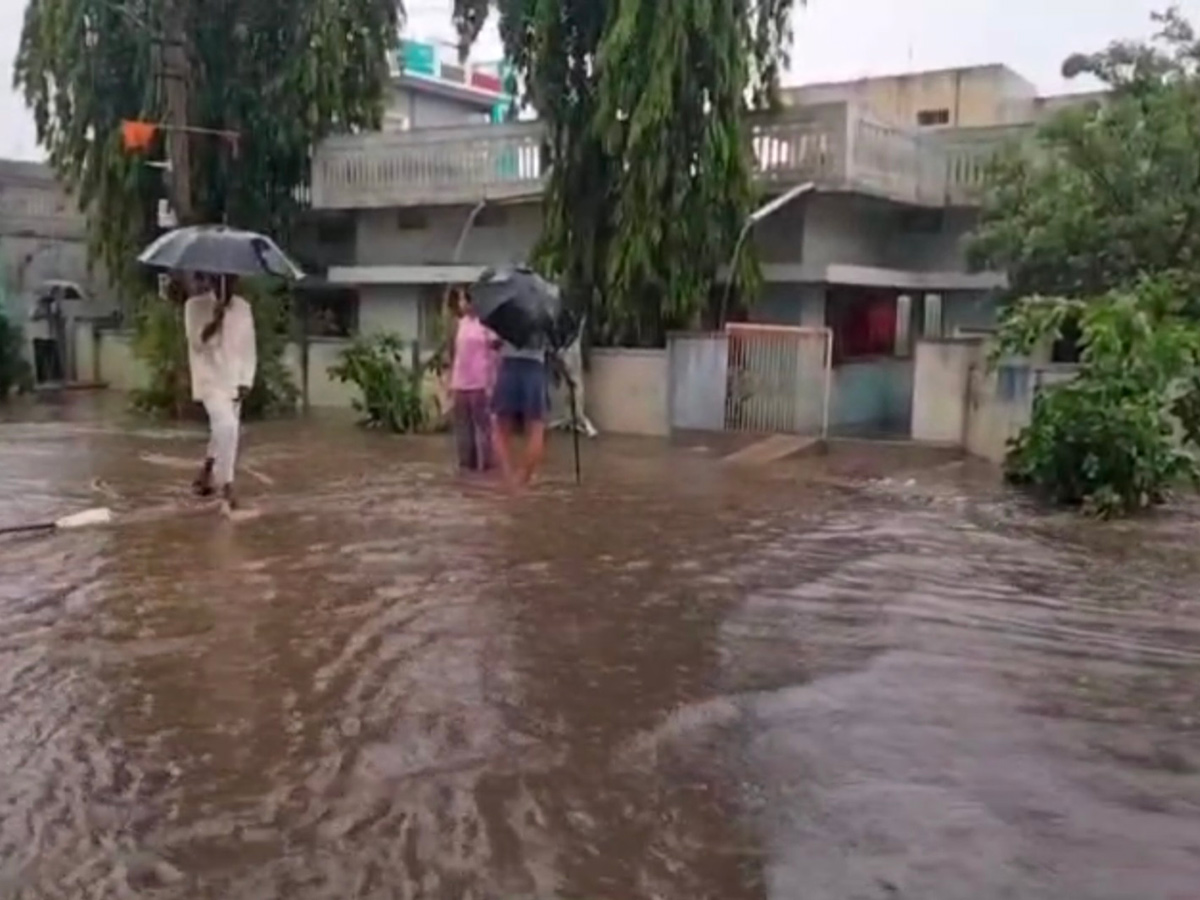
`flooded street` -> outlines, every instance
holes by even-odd
[[[1134,524],[1097,526],[1026,509],[967,466],[880,448],[738,472],[696,449],[609,438],[585,447],[583,487],[571,484],[568,442],[558,439],[544,484],[514,501],[451,476],[448,439],[392,439],[314,423],[252,426],[246,434],[242,489],[260,517],[231,525],[187,496],[203,437],[189,428],[135,426],[77,401],[0,425],[0,525],[111,505],[114,526],[0,543],[0,898],[96,898],[596,900],[943,900],[1196,900],[1200,886],[1200,521],[1186,511]]]

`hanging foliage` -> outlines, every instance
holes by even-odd
[[[789,22],[794,0],[671,0],[455,0],[455,22],[466,46],[476,38],[494,5],[506,51],[520,79],[525,100],[546,124],[550,174],[545,201],[545,224],[539,253],[541,266],[563,282],[569,296],[586,310],[597,340],[615,344],[660,345],[669,329],[693,326],[707,310],[718,269],[729,260],[738,233],[754,202],[747,112],[770,105],[790,40]],[[756,266],[748,253],[739,277],[753,283]]]
[[[33,112],[39,138],[57,174],[74,190],[89,220],[90,252],[126,288],[137,282],[134,255],[154,233],[158,199],[164,196],[164,173],[146,162],[165,158],[162,133],[144,154],[126,152],[122,130],[123,121],[164,122],[168,117],[165,59],[179,45],[186,63],[186,124],[216,131],[236,131],[242,136],[236,145],[214,134],[188,137],[188,179],[195,221],[222,221],[272,233],[286,242],[307,193],[312,145],[329,133],[379,126],[388,82],[388,56],[396,46],[399,6],[391,0],[28,0],[13,79]]]

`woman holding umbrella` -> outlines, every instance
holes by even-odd
[[[475,309],[482,322],[501,339],[500,364],[492,397],[492,409],[495,416],[495,449],[506,479],[512,487],[529,484],[544,459],[547,404],[547,362],[557,319],[561,313],[561,297],[557,288],[526,267],[519,266],[509,270],[486,270],[472,288]],[[524,457],[518,465],[513,460],[513,438],[522,431],[526,442]]]
[[[249,304],[230,290],[232,277],[270,276],[290,280],[302,279],[305,273],[267,236],[220,225],[186,226],[164,233],[139,255],[140,263],[157,269],[195,274],[201,281],[201,292],[189,299],[184,310],[193,398],[204,405],[210,424],[210,440],[203,467],[193,486],[199,495],[221,494],[226,514],[237,508],[233,485],[240,429],[241,407],[254,382],[257,365],[254,317]]]
[[[209,496],[219,492],[226,511],[231,513],[238,506],[234,491],[234,479],[239,438],[241,406],[253,385],[257,365],[255,328],[252,311],[246,300],[232,292],[229,279],[200,276],[203,292],[189,299],[184,309],[193,398],[203,404],[209,419],[210,439],[204,463],[193,487],[199,496]]]

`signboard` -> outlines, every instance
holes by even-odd
[[[470,82],[471,86],[484,90],[496,93],[503,93],[503,82],[499,75],[483,70],[475,69],[471,71]]]
[[[414,41],[402,40],[400,46],[398,55],[402,71],[415,74],[437,76],[439,68],[436,49],[433,45]]]

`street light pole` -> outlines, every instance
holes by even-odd
[[[754,227],[761,221],[777,212],[800,196],[815,190],[815,183],[807,182],[796,186],[765,204],[749,215],[739,234],[729,263],[725,290],[723,294],[718,320],[718,326],[723,325],[728,312],[728,307],[736,277],[737,264],[744,242]]]

